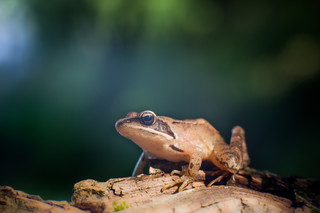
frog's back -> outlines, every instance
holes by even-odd
[[[219,131],[214,128],[207,120],[200,118],[201,119],[196,119],[197,123],[199,124],[198,137],[202,142],[203,140],[203,149],[206,150],[203,160],[210,160],[210,162],[215,149],[217,149],[222,144],[226,144],[224,140],[220,134]]]
[[[206,120],[202,118],[196,119],[177,120],[169,118],[173,125],[169,125],[173,128],[173,130],[176,134],[177,140],[181,141],[183,144],[193,148],[198,147],[203,151],[203,159],[206,160],[211,156],[214,149],[218,141],[223,141],[222,137],[221,137],[219,132]]]

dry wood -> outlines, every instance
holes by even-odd
[[[159,190],[164,186],[179,177],[171,176],[164,172],[168,172],[174,169],[180,169],[187,166],[179,163],[175,164],[167,161],[153,160],[150,169],[150,175],[142,175],[135,177],[112,179],[104,183],[89,180],[81,181],[74,186],[73,205],[83,209],[89,209],[95,212],[111,212],[114,208],[114,201],[118,204],[125,202],[129,207],[122,212],[222,212],[309,212],[312,210],[318,211],[315,205],[319,200],[313,200],[308,197],[308,200],[299,198],[298,192],[301,190],[301,183],[304,183],[302,188],[309,196],[314,194],[319,196],[319,188],[312,188],[320,182],[297,178],[283,179],[273,174],[266,172],[260,172],[253,169],[248,169],[235,177],[236,183],[229,180],[217,185],[210,187],[206,187],[205,184],[209,183],[213,178],[210,171],[201,170],[195,182],[189,185],[185,191],[176,194],[177,186],[163,192]],[[204,165],[204,169],[208,169],[208,165]]]
[[[0,187],[0,212],[40,212],[83,212],[88,209],[91,212],[110,212],[124,208],[123,212],[240,212],[319,212],[320,188],[320,183],[317,181],[293,177],[289,178],[281,178],[268,172],[262,172],[249,168],[235,176],[236,182],[226,179],[218,185],[207,187],[206,186],[214,177],[212,174],[212,165],[204,165],[194,183],[190,184],[184,192],[176,193],[177,186],[162,192],[159,190],[164,186],[179,177],[167,174],[173,169],[183,169],[186,165],[157,160],[153,160],[150,169],[150,175],[141,175],[134,177],[111,179],[106,182],[98,182],[94,180],[86,180],[76,183],[74,187],[74,193],[72,199],[72,203],[52,201],[44,201],[38,196],[29,195],[22,192],[16,191],[9,187]]]
[[[6,186],[3,187],[0,187],[0,212],[5,213],[9,213],[16,212],[14,213],[25,212],[35,212],[35,213],[39,212],[66,213],[83,213],[88,211],[81,210],[75,207],[70,205],[67,201],[47,201],[43,200],[40,196],[27,194],[21,191],[15,190],[13,188]]]

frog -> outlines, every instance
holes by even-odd
[[[184,162],[188,163],[188,167],[185,171],[173,170],[169,175],[179,175],[179,178],[161,188],[162,192],[167,189],[177,185],[178,192],[183,191],[189,184],[193,182],[198,174],[203,161],[208,161],[215,165],[217,169],[214,173],[218,176],[207,185],[209,187],[225,178],[230,177],[234,180],[234,175],[249,165],[250,161],[245,138],[245,130],[240,126],[233,127],[231,137],[230,144],[227,144],[219,132],[206,120],[202,118],[179,120],[164,116],[158,116],[152,111],[146,110],[141,112],[130,112],[125,117],[120,119],[115,123],[115,127],[119,134],[129,139],[141,147],[143,151],[134,169],[132,176],[136,176],[142,173],[147,163],[149,158],[162,159],[173,162]]]

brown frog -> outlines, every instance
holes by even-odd
[[[181,183],[178,191],[182,191],[186,186],[194,180],[204,160],[211,161],[214,165],[220,169],[220,176],[208,184],[208,186],[220,181],[225,177],[235,174],[248,165],[250,161],[245,140],[245,133],[242,127],[237,126],[232,129],[232,135],[230,145],[226,143],[220,134],[209,122],[204,119],[196,119],[178,120],[163,116],[157,116],[153,111],[144,111],[140,113],[134,112],[130,112],[126,117],[121,119],[116,122],[115,126],[118,132],[123,136],[130,139],[144,150],[133,172],[134,176],[142,172],[147,162],[148,157],[154,157],[159,159],[163,159],[174,162],[184,161],[190,163],[186,172],[182,172],[175,170],[171,172],[171,175],[177,174],[182,176],[178,179],[170,184],[163,187],[161,191]]]

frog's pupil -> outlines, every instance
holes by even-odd
[[[145,117],[144,115],[144,120],[148,122],[152,120],[151,116],[150,115],[146,115]]]

